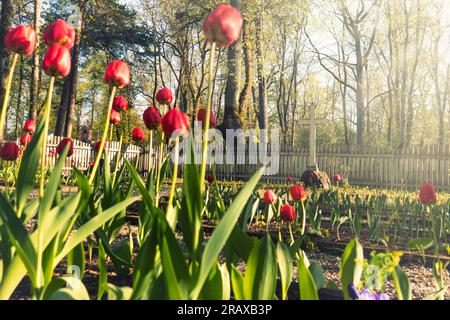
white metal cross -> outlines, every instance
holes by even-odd
[[[324,124],[328,121],[325,119],[316,119],[316,108],[314,104],[310,104],[310,119],[303,119],[299,121],[299,125],[310,125],[309,150],[309,155],[308,160],[307,169],[317,171],[318,169],[317,165],[316,150],[316,135],[317,137],[316,126],[319,125]]]

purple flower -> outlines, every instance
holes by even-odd
[[[385,293],[380,294],[376,293],[372,293],[364,287],[359,293],[356,287],[352,284],[351,283],[348,287],[348,291],[350,296],[353,300],[390,300],[390,296]]]

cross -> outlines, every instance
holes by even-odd
[[[299,125],[310,125],[309,149],[309,153],[307,166],[307,170],[318,171],[316,153],[316,126],[327,123],[326,119],[316,119],[316,109],[314,104],[310,104],[310,111],[311,119],[304,119],[299,121]]]

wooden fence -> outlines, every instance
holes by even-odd
[[[348,150],[344,147],[326,145],[317,147],[317,160],[319,169],[331,175],[335,172],[340,172],[348,179],[351,184],[387,188],[400,188],[415,189],[425,182],[433,183],[440,190],[450,192],[450,144],[441,149],[437,145],[416,146],[400,151],[377,149],[367,147],[363,149],[352,149]],[[307,150],[291,150],[285,149],[272,156],[279,159],[279,168],[276,174],[263,176],[263,181],[274,182],[285,181],[288,176],[299,178],[306,169],[308,154]],[[248,154],[235,153],[235,164],[227,164],[208,166],[209,174],[215,173],[218,178],[230,180],[247,180],[262,164],[250,164]],[[74,166],[81,170],[87,170],[90,161],[95,161],[93,150],[91,146],[81,141],[74,140],[74,155],[67,159],[65,170],[66,174]],[[144,149],[134,145],[122,144],[121,161],[125,158],[133,162],[139,153],[138,171],[144,176],[148,171],[149,156],[148,147]],[[61,137],[49,137],[46,155],[46,159],[50,165],[54,165],[56,158],[50,154],[62,139]],[[107,143],[106,149],[113,169],[118,151],[118,142]],[[157,163],[158,149],[152,148],[152,166],[155,167]],[[180,176],[182,176],[182,168],[180,168]]]

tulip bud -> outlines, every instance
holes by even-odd
[[[128,110],[129,106],[127,101],[124,97],[119,95],[120,96],[116,96],[113,101],[113,109],[119,112],[123,111],[124,112]]]
[[[122,61],[118,60],[112,60],[108,65],[105,72],[104,81],[111,86],[115,86],[119,88],[124,88],[128,86],[130,82],[130,70],[128,64]]]
[[[170,109],[162,119],[162,126],[164,133],[167,138],[170,138],[175,131],[182,136],[186,136],[189,132],[189,122],[188,118],[186,114],[177,109]]]
[[[56,152],[60,155],[61,155],[68,144],[69,144],[69,150],[67,156],[67,157],[71,157],[73,154],[73,139],[71,138],[67,138],[67,137],[62,139],[56,148]]]
[[[143,116],[143,120],[147,129],[152,130],[156,130],[159,125],[160,125],[161,121],[161,116],[159,111],[155,106],[151,106],[144,111]]]
[[[69,49],[71,49],[75,42],[75,32],[74,28],[70,25],[63,19],[60,19],[55,22],[49,25],[45,30],[43,34],[43,38],[45,45],[49,46],[56,43]]]
[[[23,134],[20,140],[20,144],[24,146],[26,146],[31,142],[32,136],[30,133],[26,132],[27,133]]]
[[[23,131],[27,133],[34,134],[34,133],[36,129],[36,125],[35,120],[31,119],[30,119],[26,121],[23,128]]]
[[[101,141],[99,141],[95,144],[94,149],[94,150],[97,154],[98,153],[100,149]],[[103,153],[105,148],[105,143],[103,147]]]
[[[206,179],[208,182],[208,183],[212,184],[213,183],[215,179],[214,180],[214,176],[208,175],[206,178]]]
[[[281,207],[280,212],[281,219],[285,222],[291,222],[295,221],[296,217],[295,208],[292,206],[288,204],[286,204]]]
[[[8,32],[5,37],[5,45],[8,51],[15,53],[22,54],[29,56],[34,52],[36,44],[36,34],[35,30],[31,27],[27,25],[20,25],[15,28],[11,28]]]
[[[204,128],[205,126],[204,121],[205,123],[206,109],[204,108],[200,108],[197,113],[197,120],[201,122],[202,122],[202,127]],[[215,128],[217,124],[216,118],[215,117],[212,111],[210,111],[210,128]]]
[[[264,195],[264,199],[265,203],[270,205],[271,204],[275,204],[277,201],[277,195],[272,191],[274,190],[269,189],[265,191]]]
[[[70,74],[71,68],[71,61],[70,52],[68,48],[60,45],[54,42],[48,49],[44,57],[43,62],[43,69],[46,74],[51,77],[65,77]]]
[[[165,105],[169,105],[171,104],[173,99],[173,95],[171,89],[164,87],[158,91],[156,95],[156,99],[160,104]]]
[[[419,199],[422,204],[427,205],[433,204],[437,202],[437,198],[435,189],[433,185],[429,183],[424,183],[426,184],[422,184],[422,185],[419,192]]]
[[[290,192],[291,196],[294,201],[303,200],[305,200],[308,194],[308,190],[298,185],[294,185],[290,187]]]
[[[140,142],[144,140],[145,136],[143,130],[139,127],[137,127],[133,129],[132,134],[132,139],[136,142]]]
[[[334,182],[335,182],[337,183],[342,181],[342,177],[339,173],[335,173],[333,176],[333,178]]]
[[[19,156],[20,149],[19,147],[16,143],[8,142],[3,145],[3,146],[0,150],[0,158],[6,161],[16,161]]]
[[[120,112],[115,111],[117,110],[112,109],[111,111],[110,118],[110,123],[118,125],[121,121],[121,116]]]
[[[214,42],[221,46],[229,46],[238,40],[242,29],[243,19],[239,11],[235,8],[226,4],[219,4],[208,16],[204,22],[203,26],[203,30],[209,42]]]
[[[288,176],[286,180],[288,183],[292,182],[293,178],[290,176]]]

